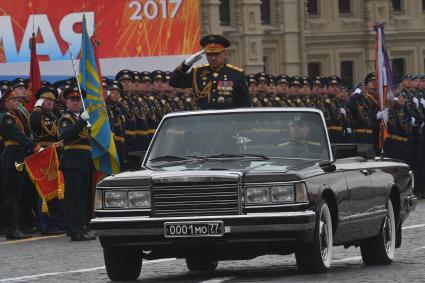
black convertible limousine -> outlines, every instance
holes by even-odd
[[[172,257],[185,258],[189,269],[195,271],[215,270],[219,260],[249,259],[266,254],[295,254],[298,268],[303,272],[326,272],[331,266],[333,245],[359,246],[365,264],[390,264],[395,258],[395,249],[401,246],[402,224],[416,205],[417,200],[413,194],[414,178],[408,165],[399,161],[374,156],[374,151],[368,145],[340,144],[331,146],[322,113],[314,109],[237,109],[233,110],[188,112],[165,115],[144,157],[141,170],[109,176],[96,186],[95,217],[91,222],[103,248],[107,273],[111,280],[132,280],[139,277],[143,259],[155,259]]]

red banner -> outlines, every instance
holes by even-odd
[[[82,13],[86,13],[89,35],[93,35],[94,29],[100,44],[97,55],[101,58],[140,57],[153,56],[164,56],[190,54],[199,51],[200,23],[200,0],[69,0],[65,1],[49,0],[38,1],[18,0],[0,0],[0,40],[2,44],[3,54],[0,54],[0,61],[4,57],[6,63],[17,62],[30,62],[30,52],[28,43],[33,31],[37,34],[37,51],[40,61],[69,60],[68,42],[71,43],[73,53],[78,54],[81,47],[81,27]]]
[[[46,148],[42,151],[34,154],[28,157],[24,160],[26,170],[32,180],[35,184],[37,190],[43,202],[43,212],[47,212],[47,202],[55,198],[63,199],[64,191],[64,183],[62,174],[59,170],[58,154],[54,145]]]

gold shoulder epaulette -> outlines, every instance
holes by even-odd
[[[227,64],[228,67],[238,71],[240,72],[244,72],[242,71],[244,70],[236,66],[229,64]]]

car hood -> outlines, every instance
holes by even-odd
[[[305,172],[319,168],[317,163],[302,159],[292,160],[273,159],[271,160],[221,160],[208,161],[197,163],[177,163],[170,165],[137,171],[125,172],[105,178],[101,183],[102,186],[149,186],[153,183],[160,182],[207,182],[230,181],[238,181],[250,183],[255,182],[283,182],[300,180],[305,176]]]

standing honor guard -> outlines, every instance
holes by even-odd
[[[59,137],[64,143],[64,150],[60,159],[60,168],[63,172],[65,188],[64,210],[67,233],[71,238],[71,241],[83,241],[96,238],[86,232],[89,217],[88,214],[88,203],[91,191],[91,177],[93,170],[93,165],[91,156],[90,135],[90,130],[87,123],[89,116],[87,111],[80,113],[82,109],[82,96],[85,97],[85,93],[83,89],[81,95],[77,86],[73,87],[65,90],[63,94],[66,101],[67,110],[59,121]]]
[[[18,98],[13,90],[9,88],[2,91],[2,95],[0,101],[7,112],[2,117],[0,124],[5,146],[1,158],[1,166],[3,178],[4,198],[4,211],[6,231],[6,239],[24,239],[29,237],[21,232],[19,223],[20,217],[19,201],[21,200],[23,192],[25,177],[25,172],[19,171],[15,168],[15,162],[22,163],[29,152],[33,153],[43,149],[35,143],[26,133],[21,117],[18,113],[20,104]]]
[[[58,142],[58,123],[60,116],[58,116],[59,112],[55,110],[55,102],[58,96],[57,90],[53,87],[47,86],[39,89],[36,94],[36,98],[37,100],[33,111],[30,115],[30,130],[36,142],[44,148],[52,145]],[[60,228],[63,220],[62,205],[58,199],[54,199],[48,202],[49,212],[49,216],[39,214],[41,235],[53,235],[61,233]]]
[[[226,63],[228,56],[226,48],[230,46],[230,42],[225,38],[219,35],[208,35],[201,39],[200,44],[204,49],[188,58],[173,71],[170,81],[170,85],[177,88],[184,88],[193,87],[194,95],[200,109],[227,109],[241,107],[250,107],[251,103],[248,92],[247,84],[243,70],[235,66]],[[198,67],[194,67],[190,72],[188,72],[192,65],[200,59],[205,52],[209,64]]]
[[[125,117],[123,109],[120,100],[122,91],[122,87],[118,81],[112,81],[108,88],[108,96],[106,99],[106,105],[110,122],[111,129],[115,143],[118,155],[120,162],[120,167],[123,171],[127,159],[125,145]]]

